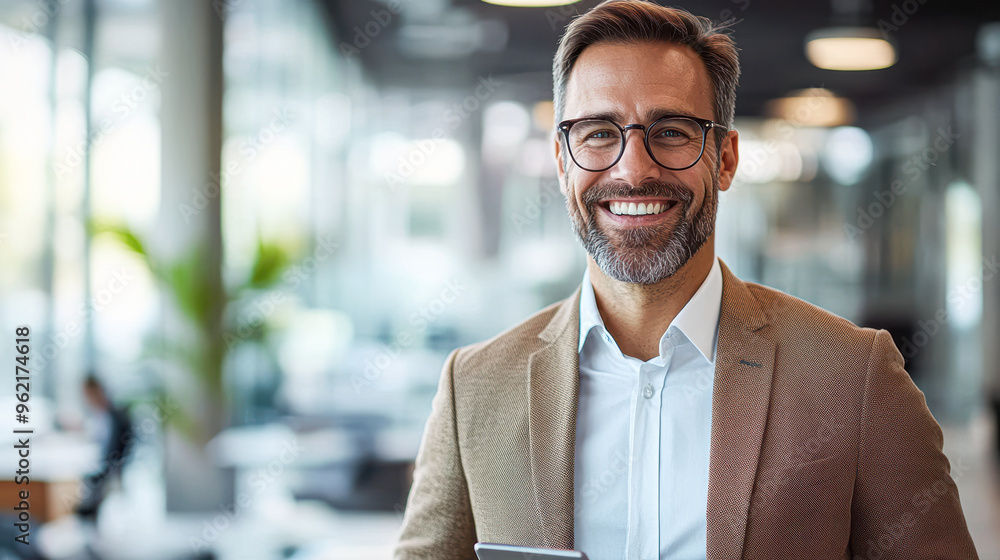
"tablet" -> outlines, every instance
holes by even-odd
[[[570,559],[587,560],[587,556],[583,552],[568,550],[562,550],[527,547],[512,545],[488,543],[475,543],[474,548],[479,560],[565,560]]]

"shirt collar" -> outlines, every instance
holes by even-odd
[[[585,267],[581,290],[579,315],[580,317],[580,332],[578,348],[578,352],[582,351],[587,336],[592,329],[599,327],[602,329],[606,328],[597,308],[595,295],[589,274],[589,267]]]
[[[719,262],[716,257],[707,276],[699,288],[674,319],[668,329],[677,328],[691,341],[707,361],[714,362],[715,358],[722,293],[722,276]],[[593,286],[590,280],[589,270],[585,269],[582,284],[580,302],[580,327],[578,352],[582,351],[585,341],[591,330],[598,327],[602,330],[607,330],[597,307]]]

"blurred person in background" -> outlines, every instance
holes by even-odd
[[[83,519],[93,519],[96,515],[100,505],[107,493],[110,482],[120,476],[123,466],[129,455],[134,434],[132,424],[127,407],[114,405],[105,388],[95,374],[91,373],[85,378],[83,390],[88,409],[90,413],[87,424],[92,438],[101,445],[100,462],[96,470],[84,478],[81,491],[82,499],[76,508],[76,513]]]
[[[943,450],[943,436],[887,331],[866,329],[782,292],[736,278],[715,255],[714,230],[719,194],[731,186],[738,162],[738,134],[733,128],[739,64],[735,41],[704,17],[638,0],[604,2],[569,25],[556,54],[553,77],[556,121],[555,155],[571,222],[589,256],[580,289],[495,338],[454,351],[446,361],[418,457],[395,559],[470,559],[475,541],[582,550],[593,560],[627,559],[969,559],[977,557]]]

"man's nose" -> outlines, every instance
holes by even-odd
[[[631,129],[625,131],[624,139],[625,145],[624,151],[618,163],[611,168],[611,178],[623,181],[631,185],[639,185],[649,180],[657,180],[662,169],[651,157],[644,144],[644,131],[639,129]]]

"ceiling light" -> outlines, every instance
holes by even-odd
[[[895,64],[897,57],[895,49],[877,29],[868,27],[833,27],[816,30],[806,37],[806,54],[811,63],[820,68],[832,70],[871,70],[887,68]]]
[[[770,101],[766,105],[766,113],[772,117],[782,119],[797,126],[822,127],[840,126],[850,124],[854,118],[854,106],[848,99],[838,96],[829,90],[822,88],[809,88],[792,92],[788,96]]]

